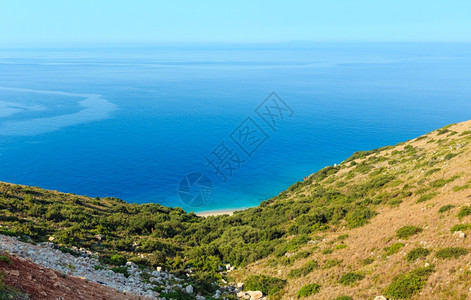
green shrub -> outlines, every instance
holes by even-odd
[[[432,192],[434,193],[430,193],[422,195],[417,201],[416,203],[419,203],[424,202],[430,200],[435,197],[435,196],[439,194],[436,192]]]
[[[417,234],[423,231],[422,228],[415,226],[411,226],[407,225],[400,228],[397,232],[397,237],[399,238],[406,239],[413,235]]]
[[[194,296],[188,294],[184,292],[178,291],[171,291],[167,293],[160,293],[160,297],[164,298],[165,299],[184,300],[191,300],[195,299]]]
[[[164,252],[159,250],[156,250],[152,252],[152,253],[149,257],[149,263],[153,266],[159,266],[165,263],[167,258]]]
[[[6,274],[5,272],[0,272],[0,300],[9,300],[14,299],[16,300],[31,299],[29,296],[24,294],[20,291],[16,289],[16,288],[6,284],[4,281]]]
[[[468,184],[461,186],[457,186],[453,187],[453,191],[456,192],[458,192],[462,190],[469,189],[471,186]]]
[[[445,186],[448,182],[447,180],[443,179],[438,179],[434,181],[430,183],[430,185],[435,188],[441,187]]]
[[[462,231],[466,230],[471,226],[468,224],[457,224],[453,226],[450,230],[452,233],[458,231]]]
[[[416,269],[405,274],[399,275],[394,278],[392,282],[387,288],[385,292],[386,296],[388,296],[393,299],[406,299],[411,297],[422,289],[425,285],[430,275],[433,271],[433,267],[425,267]]]
[[[411,250],[407,255],[406,260],[412,262],[410,261],[414,261],[420,257],[425,257],[429,255],[431,251],[428,249],[422,247],[418,247]]]
[[[457,258],[461,256],[463,256],[469,253],[468,249],[460,247],[448,247],[446,248],[445,248],[438,250],[436,254],[435,254],[437,258],[444,259]]]
[[[128,268],[125,266],[117,266],[119,267],[115,267],[111,269],[112,271],[116,273],[120,273],[124,275],[125,277],[129,277],[130,273],[129,275]]]
[[[440,168],[435,168],[433,169],[432,169],[426,172],[425,175],[426,176],[428,176],[432,174],[441,170]]]
[[[293,258],[294,260],[298,260],[300,259],[309,257],[311,254],[311,252],[307,251],[301,251],[299,252],[294,255],[293,254]]]
[[[77,257],[81,256],[80,255],[80,253],[73,250],[65,247],[60,247],[59,245],[58,250],[59,250],[64,253],[67,253]]]
[[[354,170],[357,172],[364,174],[366,174],[372,169],[371,165],[370,165],[365,162],[362,162],[356,166]]]
[[[445,205],[441,207],[440,207],[438,211],[439,213],[443,213],[453,208],[455,206],[453,205]]]
[[[340,296],[334,299],[332,300],[353,300],[353,298],[349,296]]]
[[[340,265],[343,261],[344,260],[340,260],[331,259],[327,260],[324,264],[323,268],[326,269],[336,266]]]
[[[458,214],[458,217],[462,218],[463,217],[467,216],[471,214],[471,206],[462,206]]]
[[[415,141],[418,141],[429,138],[425,135],[422,136],[420,136],[415,139]]]
[[[367,258],[363,259],[360,261],[362,265],[366,265],[365,266],[370,264],[374,262],[375,259],[372,257]]]
[[[327,248],[328,249],[324,249],[322,252],[322,254],[327,255],[333,253],[333,249]]]
[[[0,262],[6,262],[8,264],[12,264],[12,263],[9,257],[4,255],[0,255]]]
[[[119,266],[120,265],[124,265],[126,263],[126,259],[121,255],[120,254],[116,254],[112,256],[111,256],[108,263],[110,264]]]
[[[399,252],[400,249],[406,245],[402,243],[395,243],[389,247],[385,248],[386,254],[388,256],[392,255],[398,252]]]
[[[449,153],[446,155],[445,155],[444,159],[447,160],[449,160],[456,156],[457,156],[457,154]]]
[[[319,284],[312,283],[304,286],[299,290],[297,295],[299,298],[303,297],[307,297],[315,294],[318,293],[321,287]]]
[[[387,204],[393,207],[398,206],[403,202],[401,199],[392,199],[388,201]]]
[[[336,245],[335,249],[343,249],[349,247],[345,244],[340,244]]]
[[[440,135],[450,132],[450,130],[446,128],[441,128],[443,129],[439,129],[437,132],[437,135]]]
[[[369,219],[370,219],[376,215],[376,212],[367,207],[360,207],[362,208],[357,208],[352,211],[349,212],[345,217],[347,224],[350,228],[354,228],[362,226],[367,223]]]
[[[448,179],[438,179],[432,182],[431,185],[432,187],[436,188],[445,186],[448,183],[452,182],[460,177],[461,176],[456,175]]]
[[[386,146],[375,149],[366,151],[360,151],[353,153],[353,155],[345,160],[345,163],[353,160],[358,159],[364,158],[372,154],[379,153],[383,151],[388,150],[393,148],[393,146]]]
[[[302,267],[297,269],[293,269],[288,273],[288,277],[291,278],[298,278],[304,276],[305,276],[314,270],[319,268],[319,265],[317,261],[313,260],[314,261],[309,261]]]
[[[329,176],[334,174],[338,172],[340,170],[340,166],[328,166],[318,171],[313,175],[312,176],[313,179],[318,179],[316,180],[321,181]]]
[[[350,272],[342,275],[338,282],[343,285],[349,285],[353,284],[358,281],[364,279],[365,276],[359,273],[354,272]]]
[[[250,275],[246,280],[244,286],[244,290],[250,291],[251,290],[256,291],[260,291],[267,295],[272,295],[282,290],[286,284],[286,280],[280,279],[281,278],[272,277],[264,275]]]

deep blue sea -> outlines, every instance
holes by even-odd
[[[274,196],[295,182],[325,166],[339,163],[357,150],[367,150],[408,140],[442,126],[471,119],[471,44],[458,44],[289,43],[269,45],[167,45],[163,46],[42,49],[0,49],[0,180],[97,197],[111,196],[138,203],[154,202],[183,208],[189,212],[255,206],[261,201]],[[204,203],[190,206],[182,202],[177,192],[180,182],[189,173],[203,174],[212,184],[205,191]],[[274,91],[280,98],[266,98]]]

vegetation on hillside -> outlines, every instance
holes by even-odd
[[[115,198],[92,198],[0,182],[0,233],[17,236],[33,242],[53,241],[64,251],[74,252],[72,246],[85,248],[97,253],[103,262],[115,266],[117,271],[125,273],[125,262],[129,261],[148,266],[160,266],[177,273],[192,267],[196,291],[207,292],[212,282],[221,278],[219,272],[226,262],[238,267],[240,271],[233,275],[274,298],[329,293],[329,287],[356,289],[370,292],[375,285],[393,298],[411,297],[425,286],[429,277],[451,258],[468,255],[467,248],[437,244],[435,255],[430,255],[433,249],[418,244],[424,236],[429,237],[432,225],[409,214],[411,208],[415,213],[436,209],[435,217],[454,221],[443,231],[452,236],[452,225],[462,221],[458,230],[467,230],[471,208],[452,199],[445,201],[442,196],[444,190],[456,197],[463,197],[471,183],[469,144],[471,138],[470,123],[463,123],[451,126],[407,142],[374,150],[355,153],[339,165],[326,167],[298,182],[274,198],[264,201],[257,207],[237,212],[233,215],[202,218],[178,208],[170,208],[155,204],[130,204]],[[373,234],[375,228],[367,227],[373,222],[382,225],[385,232],[374,248],[358,235],[366,227],[371,229],[364,234]],[[434,268],[420,269],[418,265],[424,259],[438,259]],[[397,262],[391,274],[379,274],[379,266]],[[386,213],[402,224],[379,222]],[[327,274],[322,282],[312,282],[314,274]],[[356,296],[343,293],[337,297]],[[395,213],[405,215],[401,219]]]

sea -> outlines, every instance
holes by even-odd
[[[195,212],[247,208],[275,196],[296,182],[326,166],[338,164],[356,151],[372,149],[408,140],[446,125],[471,119],[471,43],[319,43],[293,42],[273,44],[175,44],[4,48],[0,49],[0,181],[33,186],[94,197],[116,197],[132,203],[156,203]]]

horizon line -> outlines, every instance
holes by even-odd
[[[154,47],[159,46],[164,47],[187,46],[265,46],[276,45],[280,46],[287,45],[297,45],[302,46],[303,44],[307,46],[315,45],[342,44],[471,44],[471,41],[423,40],[414,41],[410,40],[294,40],[290,41],[236,41],[232,42],[226,41],[190,41],[192,42],[176,41],[146,42],[127,41],[117,42],[76,42],[54,43],[40,43],[36,44],[24,43],[8,45],[4,45],[0,44],[0,49],[39,49],[62,48],[92,48],[131,47]]]

